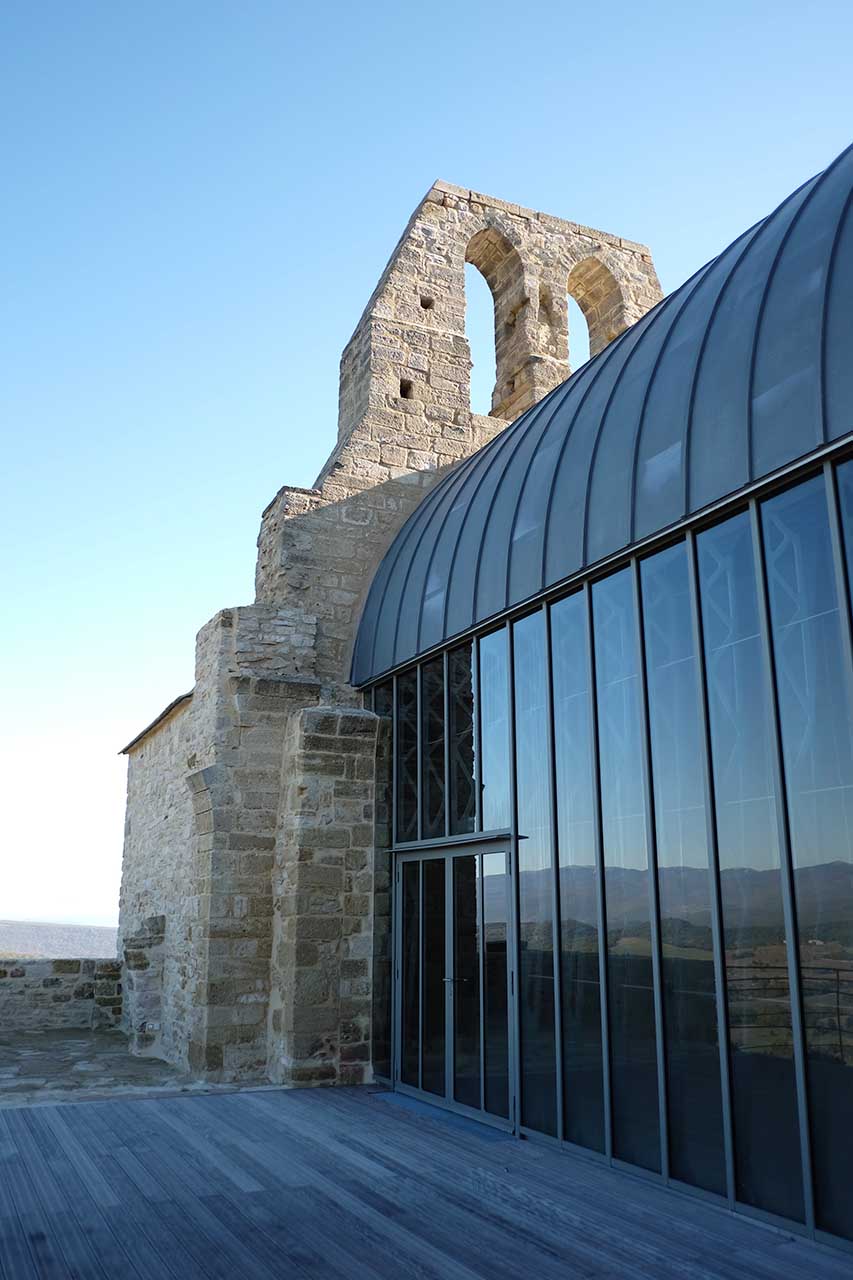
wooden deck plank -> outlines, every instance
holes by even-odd
[[[660,1186],[542,1144],[515,1140],[428,1108],[405,1106],[367,1089],[283,1091],[265,1090],[138,1099],[114,1099],[0,1112],[0,1276],[5,1280],[220,1280],[351,1280],[510,1280],[535,1273],[542,1280],[853,1280],[853,1257],[723,1211],[701,1199],[667,1193]]]
[[[8,1177],[9,1197],[21,1230],[28,1244],[37,1275],[43,1276],[48,1280],[73,1280],[73,1274],[63,1258],[61,1229],[57,1229],[56,1219],[49,1221],[38,1200],[29,1170],[20,1154],[16,1159],[4,1161],[3,1173]]]
[[[390,1183],[399,1194],[417,1197],[417,1188],[430,1187],[438,1198],[437,1203],[444,1213],[452,1215],[459,1204],[479,1222],[484,1246],[489,1244],[486,1236],[502,1230],[521,1240],[527,1253],[532,1250],[544,1256],[539,1264],[547,1275],[547,1254],[565,1266],[567,1249],[576,1265],[595,1269],[599,1239],[612,1235],[612,1220],[605,1214],[596,1222],[586,1222],[577,1214],[565,1225],[570,1229],[561,1235],[543,1228],[549,1217],[548,1198],[513,1195],[506,1207],[493,1195],[480,1195],[468,1189],[470,1167],[461,1166],[453,1152],[451,1161],[444,1159],[444,1147],[433,1139],[427,1163],[427,1152],[414,1153],[410,1143],[388,1142],[385,1132],[378,1136],[372,1126],[355,1138],[339,1134],[330,1141],[339,1160],[343,1149],[356,1147],[387,1168]],[[627,1239],[624,1231],[618,1223],[613,1256],[618,1258],[622,1274],[627,1277],[649,1275],[647,1266],[637,1264],[644,1259],[657,1275],[668,1275],[668,1241],[659,1248],[646,1249]],[[706,1275],[703,1265],[689,1266],[690,1259],[682,1255],[677,1274],[685,1280]],[[289,1126],[307,1132],[304,1120],[295,1126],[291,1118]],[[590,1247],[585,1242],[588,1234],[595,1234],[595,1244]],[[447,1187],[451,1187],[456,1204],[448,1203]],[[555,1205],[564,1197],[559,1182]],[[577,1234],[583,1226],[596,1230]],[[561,1166],[554,1171],[561,1175],[564,1171]],[[413,1162],[418,1172],[413,1175]]]
[[[102,1176],[73,1131],[74,1107],[53,1107],[47,1106],[41,1113],[45,1123],[53,1132],[63,1156],[73,1167],[85,1188],[97,1204],[110,1207],[116,1207],[118,1203],[115,1194]]]

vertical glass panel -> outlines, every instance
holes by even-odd
[[[505,852],[483,854],[482,863],[484,1021],[484,1105],[488,1113],[509,1118],[507,951],[507,924],[508,884]]]
[[[712,901],[704,793],[703,749],[700,723],[696,659],[692,623],[686,546],[681,544],[641,562],[641,572],[651,745],[660,914],[670,1170],[675,1178],[724,1195],[726,1191],[722,1106],[711,907]]]
[[[478,644],[479,651],[481,770],[482,806],[482,826],[485,831],[507,829],[510,825],[510,783],[507,632],[503,629],[483,637]]]
[[[387,1078],[391,1076],[392,1007],[391,846],[391,804],[392,770],[391,766],[393,694],[391,682],[373,689],[373,710],[382,721],[377,740],[375,834],[373,904],[374,918],[373,943],[372,1022],[372,1061],[375,1075]]]
[[[604,1112],[596,861],[595,857],[593,773],[585,596],[578,592],[551,607],[551,622],[560,896],[560,958],[562,982],[564,1137],[571,1142],[600,1151],[604,1151]]]
[[[397,768],[396,791],[397,808],[396,821],[396,838],[398,842],[416,840],[418,835],[418,743],[417,720],[417,688],[416,673],[412,671],[398,677],[397,684],[396,764]]]
[[[445,810],[444,693],[443,660],[441,656],[422,665],[422,839],[445,836]]]
[[[407,861],[402,868],[401,944],[402,948],[401,1018],[401,1079],[405,1083],[419,1088],[420,1033],[420,863]]]
[[[472,833],[475,828],[474,715],[473,646],[469,643],[448,654],[448,683],[449,715],[448,736],[450,791],[450,835]]]
[[[593,586],[594,639],[597,677],[597,697],[607,930],[613,1138],[615,1156],[655,1171],[660,1171],[660,1140],[647,843],[639,669],[632,576],[628,568]]]
[[[454,1004],[454,1096],[457,1102],[480,1109],[480,940],[478,894],[477,856],[453,857],[454,904],[453,908],[454,948],[453,998]]]
[[[848,694],[850,676],[842,648],[841,625],[823,478],[818,477],[763,504],[762,517],[793,860],[807,1062],[817,1225],[828,1231],[853,1238],[853,1146],[853,786],[853,744]]]
[[[771,728],[768,693],[763,666],[750,523],[746,512],[700,535],[697,540],[712,752],[727,981],[737,1197],[744,1202],[790,1218],[803,1220],[803,1199],[779,848],[770,755]]]
[[[429,1092],[445,1096],[445,975],[445,920],[446,914],[445,873],[445,858],[426,859],[423,864],[423,1007],[422,1088]]]
[[[521,1124],[545,1133],[556,1134],[556,1083],[551,835],[548,766],[548,719],[544,614],[540,610],[514,625],[514,660],[518,826],[519,961]]]

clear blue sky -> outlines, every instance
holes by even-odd
[[[255,542],[261,509],[282,483],[311,484],[335,437],[338,357],[412,209],[437,176],[651,244],[665,291],[672,288],[851,141],[853,10],[848,3],[775,3],[552,5],[347,3],[83,0],[7,0],[0,8],[0,249],[3,607],[3,819],[0,852],[0,917],[112,921],[120,868],[124,768],[115,751],[192,680],[194,632],[217,608],[251,601]]]

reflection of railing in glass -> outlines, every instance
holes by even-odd
[[[740,1052],[759,1053],[788,1057],[793,1049],[787,966],[732,964],[727,966],[727,979],[730,995],[730,1019],[733,1047]],[[827,965],[801,965],[805,1029],[809,1054],[833,1059],[845,1066],[848,1052],[853,1066],[853,966]]]
[[[811,965],[801,967],[808,1047],[809,1053],[834,1058],[846,1066],[846,1051],[851,1052],[851,1062],[853,1066],[853,968],[836,965]]]

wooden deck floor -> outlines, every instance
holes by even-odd
[[[581,1160],[385,1094],[344,1088],[107,1100],[0,1111],[0,1275],[5,1280],[40,1278],[174,1280],[306,1277],[411,1280],[540,1280],[607,1277],[664,1280],[852,1280],[853,1258],[747,1221]]]

